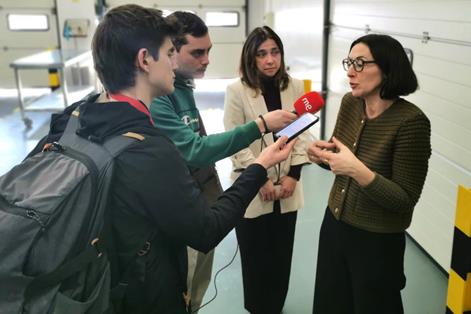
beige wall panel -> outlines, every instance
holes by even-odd
[[[140,5],[173,11],[182,10],[191,10],[204,20],[206,12],[217,11],[237,11],[239,14],[239,26],[235,27],[210,27],[209,31],[213,45],[210,55],[210,64],[206,73],[205,78],[229,78],[238,77],[238,69],[241,50],[245,39],[245,32],[246,14],[243,0],[215,1],[211,0],[199,1],[152,1],[146,0],[138,2]],[[114,0],[107,3],[111,6],[116,6],[122,4],[128,3],[129,1]]]
[[[446,75],[444,72],[440,77],[440,73],[435,73],[431,75],[424,75],[416,72],[420,83],[420,92],[433,95],[442,99],[450,101],[467,110],[471,109],[471,105],[469,101],[471,94],[471,87],[466,85],[463,79],[462,83],[460,82],[453,82],[446,80]]]
[[[337,0],[334,7],[336,14],[356,15],[361,16],[373,15],[385,17],[398,17],[416,20],[422,19],[435,20],[470,21],[469,9],[471,5],[469,1],[457,0],[449,0],[445,1],[441,0],[422,0],[418,1],[402,0],[372,0],[368,1],[356,0]]]
[[[466,166],[469,166],[471,160],[471,156],[470,152],[461,146],[462,142],[469,141],[469,137],[458,135],[460,136],[455,135],[455,143],[452,142],[440,133],[436,131],[432,131],[432,146],[433,150],[439,152],[448,158],[452,162],[457,164],[457,166],[464,167],[467,169]]]
[[[283,42],[285,50],[285,62],[293,76],[303,79],[309,79],[313,82],[312,86],[314,90],[319,90],[321,86],[321,68],[322,48],[323,2],[319,0],[309,1],[291,1],[276,0],[267,2],[267,10],[273,15],[273,28],[281,38]]]
[[[411,228],[407,230],[414,238],[445,270],[449,269],[451,258],[451,252],[455,214],[457,187],[458,183],[467,186],[471,186],[471,177],[468,172],[458,167],[438,154],[435,154],[431,157],[429,166],[430,168],[423,194],[415,210]]]
[[[471,5],[471,1],[397,1],[336,1],[334,6],[334,14],[333,19],[334,24],[364,28],[367,25],[374,30],[390,32],[392,31],[420,35],[426,30],[431,37],[445,38],[456,40],[471,41]]]
[[[54,5],[54,1],[45,1],[47,0],[33,2],[11,1],[2,0],[0,7],[0,88],[15,88],[14,71],[9,67],[10,63],[17,59],[48,49],[57,48],[58,46],[57,28],[56,15],[52,13]],[[8,29],[7,14],[44,14],[48,16],[49,27],[49,31],[11,31]],[[22,71],[21,75],[24,87],[39,86],[48,86],[48,80],[47,71]]]
[[[451,204],[455,204],[457,189],[457,185],[461,182],[471,182],[471,178],[466,178],[460,170],[456,166],[451,164],[438,154],[434,154],[430,160],[429,165],[430,169],[427,175],[426,185],[433,186],[436,193],[447,200]],[[451,206],[446,210],[452,210],[451,217],[454,217],[454,212]],[[451,213],[448,211],[447,215]]]
[[[166,7],[171,6],[175,7],[177,5],[180,7],[188,7],[209,6],[232,6],[237,5],[241,6],[245,5],[245,0],[223,0],[225,1],[217,0],[197,0],[199,1],[191,0],[177,0],[179,1],[171,0],[142,0],[138,1],[134,0],[106,0],[107,4],[112,7],[125,4],[132,3],[138,4],[142,6],[153,7],[157,8],[162,7]]]
[[[55,0],[41,0],[29,1],[7,0],[2,0],[0,3],[1,9],[20,8],[25,8],[29,9],[34,8],[50,8],[55,6]]]
[[[414,213],[412,226],[408,230],[408,232],[437,263],[442,266],[444,270],[448,271],[450,267],[451,255],[451,249],[453,238],[453,232],[454,222],[442,221],[433,216],[436,211],[436,206],[433,204],[424,200],[417,205]]]
[[[234,42],[242,43],[242,45],[246,38],[245,33],[245,20],[246,18],[245,13],[242,8],[234,8],[226,11],[237,11],[239,14],[239,27],[209,27],[209,31],[212,41],[218,43],[236,43]],[[209,11],[224,11],[224,8],[220,7],[215,7],[201,12],[200,16],[204,16],[205,13]]]
[[[32,50],[30,49],[16,49],[14,50],[8,50],[6,51],[0,50],[0,88],[16,88],[14,73],[13,69],[9,66],[12,61],[19,58],[30,55],[30,54],[42,51],[43,49]],[[24,87],[45,87],[49,86],[48,79],[48,70],[20,70],[22,82]]]
[[[464,128],[468,127],[470,121],[469,119],[471,115],[471,109],[452,101],[448,98],[444,98],[439,92],[441,91],[431,92],[420,89],[418,92],[407,97],[412,102],[420,106],[427,115],[433,115]]]
[[[439,189],[434,185],[436,183],[432,180],[427,180],[427,184],[425,185],[422,193],[422,197],[424,201],[424,204],[431,205],[435,208],[441,209],[432,211],[428,210],[427,215],[434,220],[442,222],[445,222],[449,225],[454,223],[454,213],[452,209],[454,205],[455,200],[451,199],[444,195],[440,193]],[[443,231],[442,228],[439,232]]]
[[[466,45],[459,45],[439,42],[431,41],[424,43],[417,39],[398,36],[394,36],[406,47],[413,48],[415,54],[418,55],[429,58],[434,58],[449,63],[455,63],[459,65],[471,66],[471,40],[466,47]],[[433,72],[438,73],[441,77],[449,79],[448,75],[448,71],[443,72],[432,69],[428,69],[427,73]],[[471,80],[466,78],[465,82],[471,85]],[[415,66],[415,60],[414,62],[414,68]],[[454,76],[453,79],[457,79]]]
[[[234,78],[239,76],[238,72],[240,57],[242,49],[242,43],[235,43],[231,44],[225,43],[221,43],[223,44],[214,45],[210,53],[210,63],[207,69],[206,73],[205,78]]]
[[[458,166],[445,157],[438,153],[436,153],[430,160],[429,166],[436,172],[443,176],[443,180],[448,183],[452,185],[452,189],[446,191],[446,193],[451,200],[456,201],[457,191],[457,187],[460,183],[471,188],[471,172]]]
[[[446,38],[454,40],[471,40],[471,24],[467,23],[457,22],[433,21],[421,21],[411,28],[411,22],[409,19],[368,16],[357,16],[353,19],[348,16],[342,15],[338,15],[333,22],[337,25],[346,26],[365,28],[367,24],[372,30],[380,32],[387,32],[406,33],[418,35],[422,35],[423,32],[428,32],[429,36],[436,38]]]
[[[29,10],[5,9],[0,11],[0,48],[7,47],[8,49],[21,48],[44,48],[44,49],[57,47],[57,28],[56,15],[52,14],[50,9],[33,9]],[[11,31],[8,29],[7,14],[44,14],[48,16],[49,26],[49,31]]]

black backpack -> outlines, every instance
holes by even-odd
[[[95,143],[76,135],[79,113],[77,109],[71,116],[64,133],[58,143],[54,143],[49,150],[37,154],[26,159],[0,178],[0,313],[52,313],[83,314],[113,312],[110,302],[111,297],[123,294],[122,285],[111,290],[111,276],[108,249],[112,241],[106,216],[108,196],[113,174],[113,159],[132,143],[144,139],[140,134],[129,133],[111,138],[102,144]]]

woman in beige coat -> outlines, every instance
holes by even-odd
[[[279,314],[283,307],[288,289],[297,210],[303,206],[303,195],[301,183],[299,182],[302,165],[309,162],[306,151],[307,147],[307,134],[301,134],[291,154],[286,161],[268,170],[267,181],[247,209],[244,219],[235,229],[241,253],[245,308],[251,313]],[[243,48],[240,67],[241,79],[227,87],[225,102],[224,122],[226,130],[230,130],[237,126],[253,120],[260,115],[272,110],[281,109],[292,111],[294,102],[303,94],[303,82],[290,77],[285,70],[283,44],[278,36],[268,26],[255,28],[248,37]],[[264,147],[274,142],[273,134],[266,130],[266,135],[231,157],[233,165],[232,179],[236,178],[240,172],[252,163]]]

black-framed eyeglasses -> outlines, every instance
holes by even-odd
[[[364,68],[366,64],[372,63],[376,63],[376,61],[372,60],[368,61],[360,58],[354,59],[346,58],[342,60],[342,64],[345,71],[348,71],[349,68],[352,64],[354,69],[357,72],[361,72]]]

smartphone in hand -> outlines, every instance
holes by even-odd
[[[278,138],[284,136],[288,136],[288,142],[295,138],[300,134],[316,123],[318,122],[319,118],[311,113],[305,113],[284,128],[276,133],[274,136]]]

